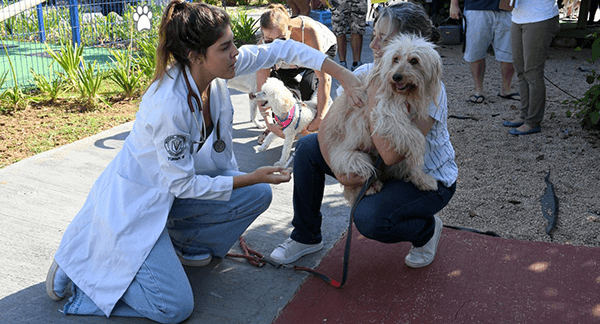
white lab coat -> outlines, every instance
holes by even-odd
[[[210,177],[204,165],[213,165],[216,173],[222,170],[238,170],[233,150],[232,134],[233,108],[225,79],[212,80],[210,106],[213,125],[217,120],[220,125],[220,137],[226,144],[226,148],[221,154],[211,149],[211,154],[191,156],[189,148],[190,139],[196,141],[201,137],[187,102],[188,91],[179,66],[174,65],[159,85],[156,81],[144,95],[132,129],[121,150],[95,182],[84,205],[67,228],[55,256],[56,261],[74,283],[108,316],[133,279],[163,230],[171,207],[175,197],[229,201],[233,187],[233,178],[224,176]],[[236,66],[236,75],[253,73],[260,69],[272,66],[281,60],[319,70],[326,58],[325,54],[294,41],[275,41],[271,45],[241,46]],[[188,70],[191,87],[199,95],[198,89]],[[203,174],[198,174],[197,169],[203,169]],[[202,156],[211,160],[200,160]],[[204,145],[212,147],[212,142]]]

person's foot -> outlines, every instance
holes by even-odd
[[[361,61],[356,61],[358,62],[353,62],[351,70],[353,71],[355,70],[363,64]]]
[[[58,301],[64,298],[68,286],[71,281],[64,271],[60,268],[54,259],[53,262],[47,274],[46,281],[46,290],[49,297],[54,300]]]
[[[529,126],[531,125],[524,124],[518,128],[514,128],[510,130],[509,129],[509,133],[513,135],[527,135],[541,132],[541,128],[540,126],[534,127]]]
[[[405,263],[408,267],[415,268],[419,268],[424,267],[432,263],[435,257],[443,226],[443,224],[440,218],[434,215],[435,223],[435,228],[434,233],[432,237],[424,246],[420,247],[411,247],[409,254],[405,258]]]
[[[515,92],[506,94],[498,93],[498,97],[500,97],[504,99],[520,101],[520,96],[518,92]]]
[[[340,61],[340,63],[339,64],[345,68],[347,68],[347,63],[344,61]]]
[[[183,266],[194,267],[203,267],[209,265],[212,260],[212,255],[208,252],[201,253],[195,254],[181,253],[177,250],[177,255],[180,261]]]
[[[502,122],[502,125],[506,127],[519,127],[523,125],[525,121],[522,119],[518,118],[511,121],[506,121]]]
[[[324,247],[322,242],[315,244],[305,244],[295,241],[289,237],[273,251],[270,255],[270,257],[274,262],[282,264],[288,264],[294,262],[303,256],[312,253],[319,251]]]
[[[478,104],[480,104],[484,102],[485,98],[483,95],[480,95],[474,94],[470,96],[469,97],[467,101],[471,103]]]

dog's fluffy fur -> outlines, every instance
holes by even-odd
[[[255,72],[250,74],[235,76],[234,78],[227,80],[227,86],[230,88],[250,95],[255,93],[259,90],[257,86],[257,76]],[[250,119],[256,127],[260,129],[267,128],[264,122],[260,121],[260,115],[258,106],[255,98],[254,100],[251,95],[249,99]],[[280,61],[274,65],[274,69],[284,69],[299,68],[295,65],[290,65],[283,61]],[[316,89],[312,99],[316,103]]]
[[[286,119],[289,112],[295,104],[297,104],[293,118],[290,123],[283,131],[285,137],[280,160],[273,165],[278,166],[284,166],[289,158],[293,142],[298,134],[313,120],[316,114],[316,105],[314,101],[303,102],[296,100],[293,94],[279,79],[273,78],[268,78],[263,86],[261,91],[254,94],[255,100],[263,101],[267,101],[266,106],[270,106],[273,113],[281,118]],[[264,152],[278,135],[269,132],[263,144],[258,148],[258,152]]]
[[[375,172],[376,150],[372,141],[370,123],[374,133],[390,142],[397,153],[406,156],[402,162],[391,166],[384,166],[378,181],[365,194],[371,194],[381,191],[385,179],[396,178],[411,181],[421,190],[437,190],[437,181],[423,171],[426,140],[424,135],[410,119],[425,120],[428,116],[428,108],[433,99],[436,105],[441,86],[442,63],[434,45],[421,38],[415,36],[401,35],[391,40],[384,50],[383,56],[377,60],[365,81],[365,85],[362,90],[367,93],[368,89],[376,89],[375,104],[369,117],[365,107],[353,106],[344,94],[337,98],[320,127],[320,131],[325,133],[324,139],[329,151],[331,167],[336,174],[354,173],[365,178],[371,177]],[[354,203],[360,189],[344,188],[344,196],[350,204]]]

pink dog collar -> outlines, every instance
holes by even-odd
[[[288,127],[292,121],[295,114],[296,107],[300,113],[300,107],[297,107],[299,103],[295,103],[297,104],[294,104],[290,111],[288,113],[286,119],[282,121],[275,113],[274,116],[274,117],[277,123],[279,123],[283,128],[284,129]]]

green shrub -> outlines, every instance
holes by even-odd
[[[600,73],[597,73],[593,68],[590,75],[586,75],[586,81],[591,87],[585,92],[583,97],[576,100],[566,101],[563,103],[570,103],[574,104],[574,111],[568,110],[566,113],[568,117],[575,116],[581,119],[581,124],[586,127],[595,128],[600,128]],[[600,38],[596,38],[591,47],[592,57],[587,61],[594,64],[600,57]]]
[[[256,42],[255,36],[258,29],[257,23],[258,21],[248,16],[246,13],[242,12],[234,15],[231,20],[233,35],[234,33],[234,42],[236,46],[240,46],[246,44],[255,44]]]

